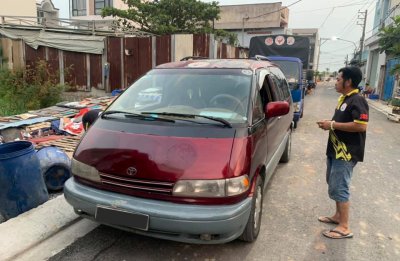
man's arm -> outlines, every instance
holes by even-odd
[[[367,123],[347,122],[345,123],[337,122],[329,120],[321,120],[323,121],[318,121],[317,123],[321,129],[328,130],[330,130],[332,124],[333,129],[338,130],[349,132],[365,132],[367,129]]]

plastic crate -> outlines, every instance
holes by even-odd
[[[372,100],[376,100],[379,99],[379,95],[377,94],[369,94],[368,98]]]

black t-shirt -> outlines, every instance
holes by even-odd
[[[348,161],[363,161],[366,136],[366,132],[348,132],[337,130],[331,131],[329,133],[328,145],[326,153],[328,157]],[[339,122],[354,122],[367,125],[369,117],[369,109],[368,104],[364,98],[358,94],[358,88],[345,96],[342,95],[339,99],[339,102],[332,120]]]

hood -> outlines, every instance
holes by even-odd
[[[213,179],[228,178],[233,176],[233,171],[230,165],[230,160],[234,137],[234,131],[232,131],[231,137],[215,138],[195,137],[181,137],[141,134],[97,128],[93,126],[81,142],[77,148],[74,155],[75,159],[96,168],[99,172],[118,176],[139,179],[153,180],[171,182],[181,179]],[[132,176],[132,170],[129,174],[128,168],[133,168],[137,170]]]

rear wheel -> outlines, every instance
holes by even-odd
[[[262,211],[263,195],[263,182],[261,177],[260,175],[257,179],[255,189],[252,200],[252,206],[250,216],[246,225],[245,229],[240,237],[241,240],[248,242],[253,242],[257,238],[260,231]]]
[[[280,161],[281,163],[285,163],[289,162],[291,153],[291,135],[292,135],[291,131],[290,131],[286,145],[285,149],[281,157]]]

